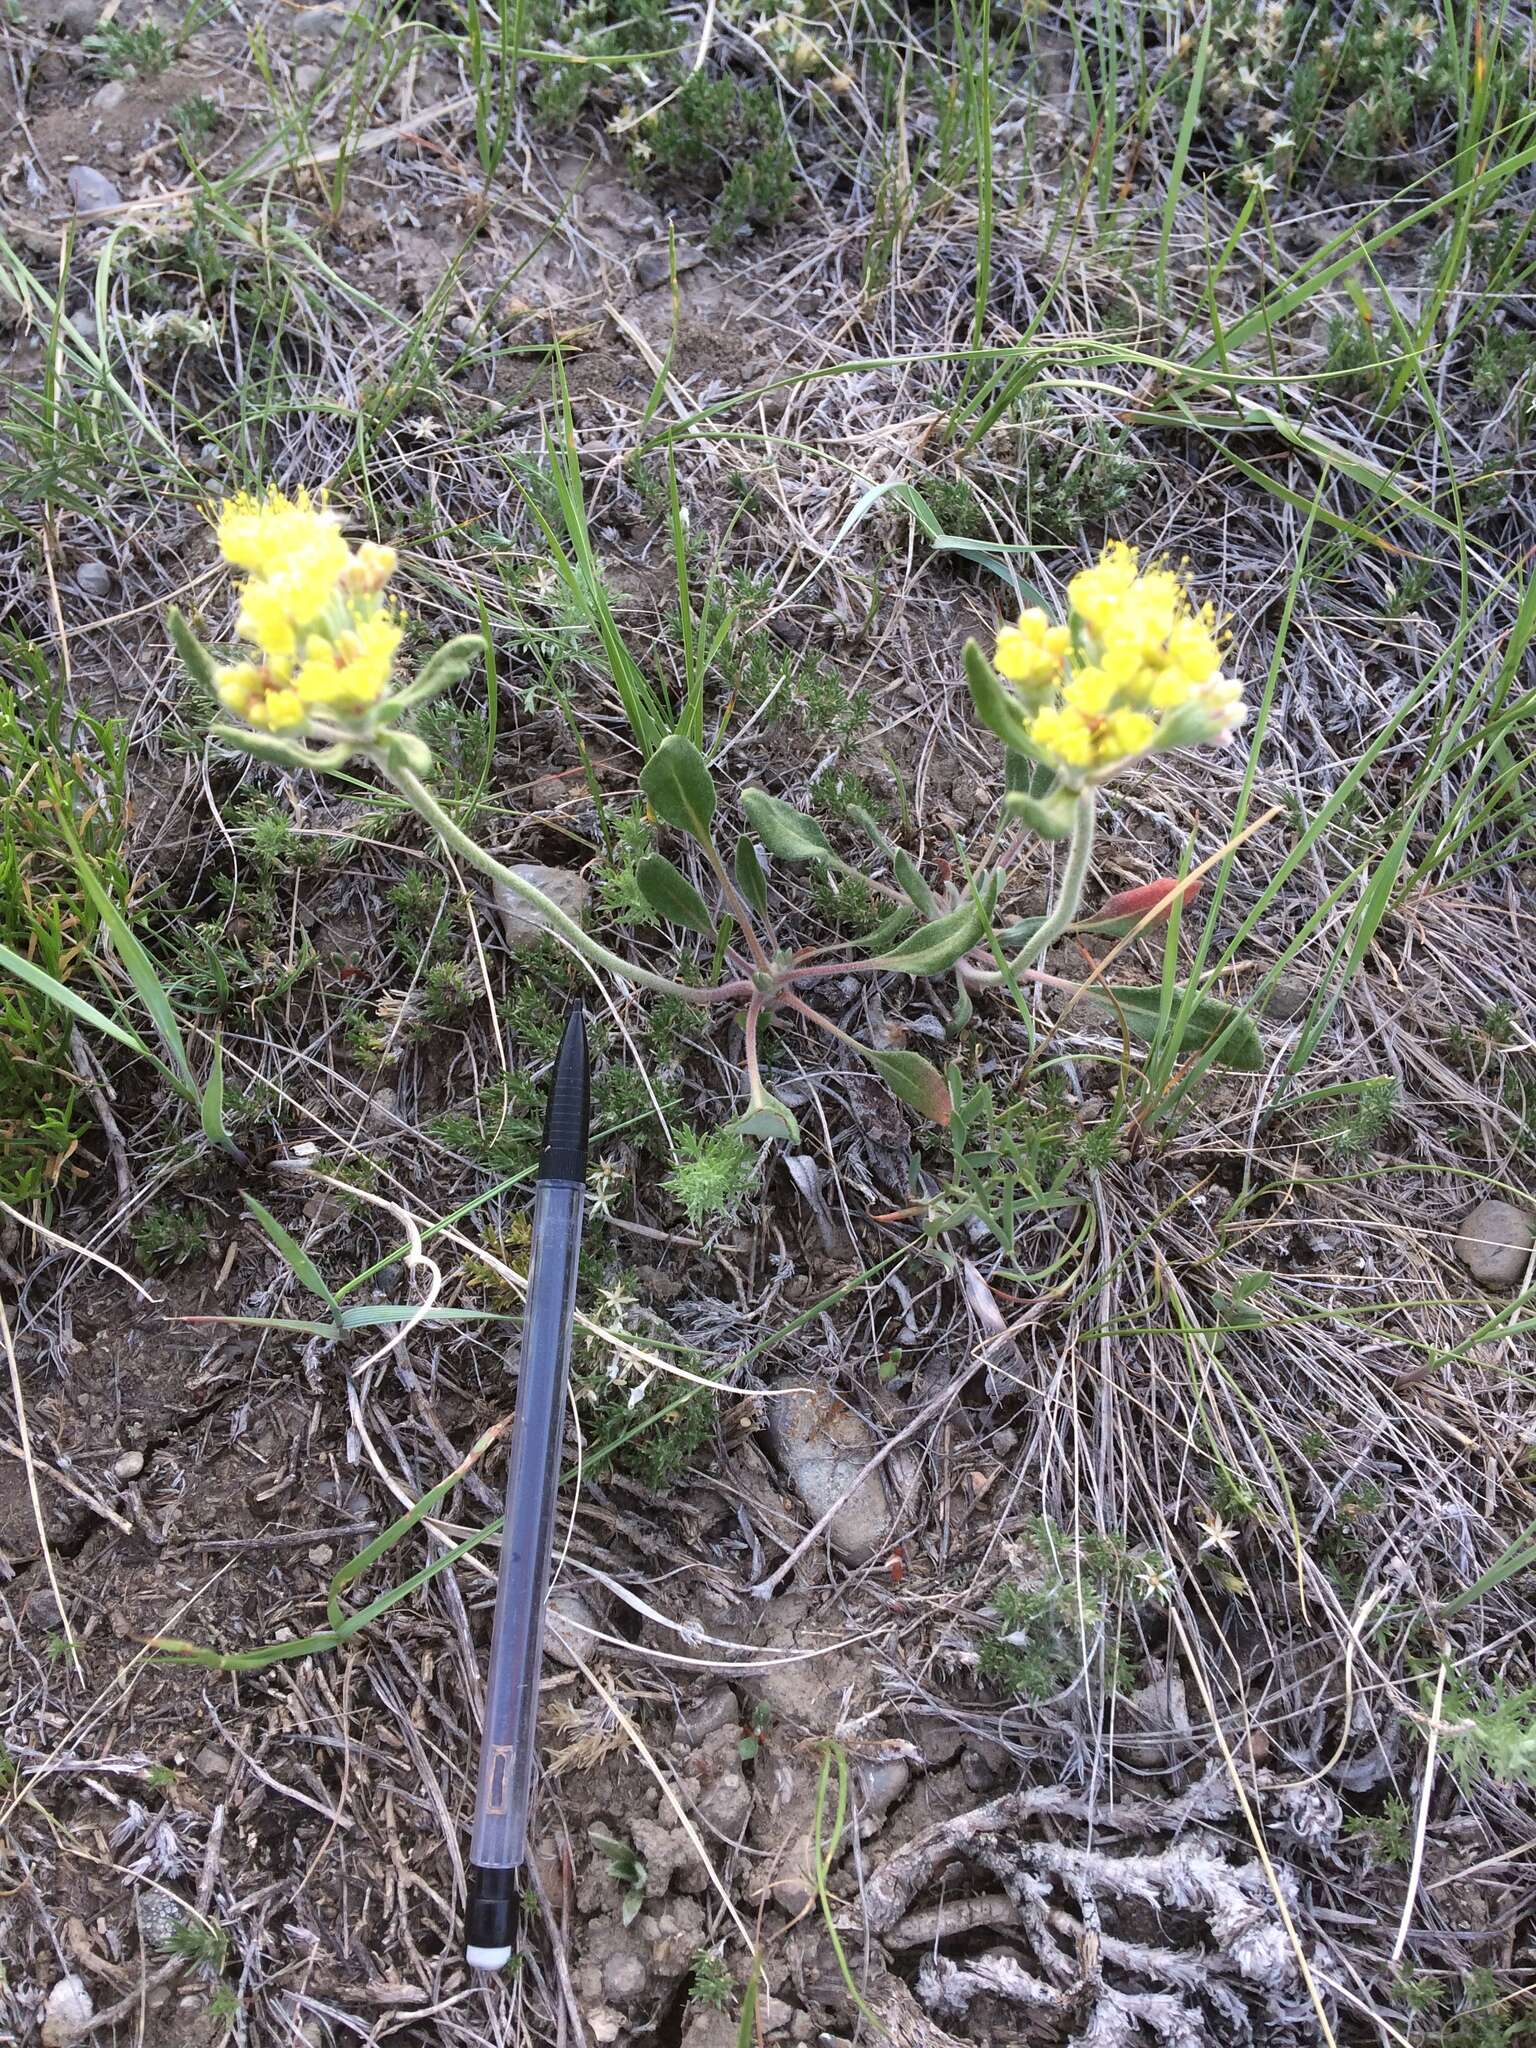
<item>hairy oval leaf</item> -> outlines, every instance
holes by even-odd
[[[707,845],[717,802],[714,784],[702,755],[692,742],[675,733],[664,739],[639,776],[640,785],[656,814],[667,822]]]
[[[714,937],[715,922],[700,894],[677,867],[662,855],[652,853],[642,859],[636,867],[636,880],[648,904],[663,918],[708,937]]]
[[[869,1050],[866,1055],[898,1098],[930,1120],[942,1126],[949,1125],[952,1107],[950,1093],[944,1078],[931,1063],[920,1054],[905,1050],[879,1051]]]
[[[1245,1072],[1262,1071],[1265,1053],[1258,1029],[1249,1015],[1214,997],[1199,996],[1191,1006],[1184,1023],[1183,1048],[1191,1052],[1203,1051],[1220,1040],[1218,1063]],[[1162,1008],[1161,989],[1147,986],[1104,986],[1089,992],[1097,999],[1113,1003],[1131,1034],[1150,1043],[1158,1038]],[[1175,986],[1170,1003],[1170,1018],[1177,1013],[1183,999],[1183,990]]]
[[[787,860],[833,862],[836,856],[824,833],[815,821],[786,802],[756,788],[750,788],[741,793],[741,806],[750,823],[770,853]]]

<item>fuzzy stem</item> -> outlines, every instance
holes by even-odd
[[[386,739],[371,752],[374,759],[404,797],[445,843],[472,865],[540,913],[546,923],[592,964],[603,967],[630,983],[704,1005],[737,1000],[751,993],[751,982],[739,981],[704,989],[657,975],[622,958],[589,936],[581,926],[532,883],[510,870],[465,833],[420,779],[395,753]]]
[[[1053,901],[1042,924],[1009,963],[1009,973],[1016,978],[1046,953],[1076,919],[1081,901],[1094,840],[1095,820],[1095,798],[1091,791],[1079,793],[1067,849],[1067,859]],[[996,986],[1006,978],[1001,972],[991,971],[984,974],[971,974],[966,977],[974,985]]]

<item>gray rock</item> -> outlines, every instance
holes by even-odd
[[[75,573],[76,586],[84,596],[94,599],[104,599],[112,588],[112,573],[106,564],[94,558],[88,558],[78,564]]]
[[[66,181],[76,212],[87,213],[114,207],[121,203],[121,195],[117,186],[104,174],[86,165],[75,165],[68,173]]]
[[[565,915],[580,921],[590,890],[584,877],[576,870],[549,867],[534,863],[513,863],[509,871],[539,888]],[[551,927],[543,913],[499,881],[494,884],[494,899],[508,946],[515,950],[537,943]]]
[[[642,289],[653,289],[668,282],[672,273],[673,254],[664,244],[642,247],[634,258],[634,271],[637,284]],[[678,247],[675,253],[675,267],[679,275],[703,262],[703,251]]]
[[[647,1968],[639,1956],[630,1952],[620,1952],[609,1956],[603,1966],[602,1982],[605,1995],[617,2005],[639,1998],[645,1992],[649,1979]]]
[[[287,17],[288,32],[303,41],[334,42],[344,36],[353,25],[355,15],[345,7],[337,5],[320,5],[294,12]]]
[[[111,112],[121,106],[127,97],[127,86],[122,80],[114,79],[106,82],[90,96],[89,105],[92,109],[102,112]]]
[[[1485,1286],[1504,1288],[1518,1286],[1523,1280],[1533,1247],[1536,1243],[1536,1217],[1511,1203],[1490,1198],[1473,1209],[1460,1225],[1455,1241],[1456,1256],[1477,1281]]]
[[[599,1634],[603,1628],[603,1618],[582,1591],[568,1581],[555,1586],[549,1598],[546,1614],[545,1652],[552,1660],[569,1668],[578,1668],[578,1658],[584,1662],[600,1647]]]
[[[121,1454],[114,1462],[113,1471],[118,1480],[126,1482],[136,1478],[143,1472],[145,1464],[144,1453],[135,1449],[130,1449]]]
[[[206,1777],[224,1777],[229,1775],[231,1768],[230,1760],[211,1744],[206,1744],[199,1749],[191,1759],[191,1768],[199,1775]]]
[[[69,314],[68,323],[71,328],[82,341],[93,344],[97,339],[99,331],[95,313],[88,307],[82,307]]]
[[[720,1685],[709,1690],[695,1703],[679,1711],[676,1726],[677,1738],[692,1747],[697,1747],[710,1736],[725,1728],[738,1726],[742,1719],[742,1711],[736,1696],[728,1686]]]
[[[293,74],[293,83],[296,94],[304,99],[310,97],[319,86],[324,76],[323,66],[312,63],[298,65]]]
[[[1316,982],[1309,976],[1299,971],[1287,969],[1281,972],[1273,986],[1262,999],[1260,1009],[1264,1016],[1280,1022],[1292,1021],[1306,1011],[1317,992]]]
[[[51,12],[54,28],[76,41],[80,41],[97,27],[101,12],[102,0],[57,0]]]
[[[723,1754],[718,1757],[718,1774],[698,1798],[697,1811],[707,1824],[729,1840],[738,1840],[745,1826],[753,1805],[752,1793],[739,1766],[732,1741],[726,1738]]]
[[[892,1808],[908,1789],[911,1777],[910,1765],[899,1759],[860,1761],[854,1767],[860,1796],[859,1801],[860,1833],[866,1838],[877,1832]]]
[[[817,1383],[784,1382],[774,1389],[769,1406],[769,1431],[784,1473],[815,1521],[835,1508],[827,1533],[834,1548],[852,1563],[864,1563],[874,1554],[888,1530],[889,1518],[879,1471],[859,1477],[879,1446],[870,1426],[826,1387]]]
[[[52,1987],[45,2002],[41,2033],[42,2048],[67,2048],[82,2038],[94,2017],[95,2010],[92,1998],[82,1978],[69,1974]]]
[[[697,2011],[689,2021],[682,2036],[681,2048],[736,2048],[738,2037],[738,2023],[731,2015],[706,2009]]]

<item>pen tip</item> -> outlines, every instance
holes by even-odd
[[[589,1115],[589,1087],[588,1058],[583,1007],[579,999],[572,1004],[550,1079],[543,1144],[539,1162],[540,1179],[581,1180],[585,1178]]]

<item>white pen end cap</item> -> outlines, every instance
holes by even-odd
[[[466,1959],[470,1967],[492,1971],[504,1968],[511,1961],[512,1951],[510,1945],[503,1947],[487,1947],[469,1946],[466,1950]]]

